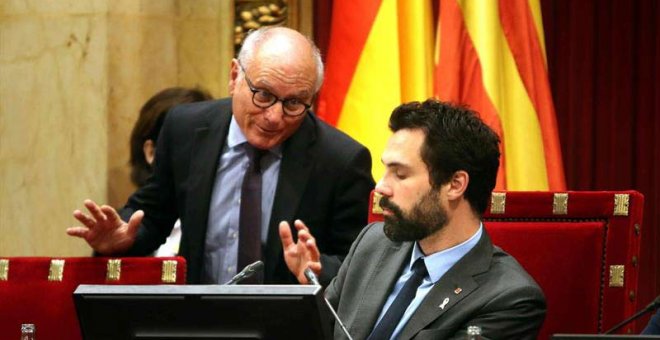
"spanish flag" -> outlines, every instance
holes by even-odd
[[[503,0],[491,1],[455,0],[441,0],[436,42],[434,95],[442,100],[468,104],[472,108],[480,113],[483,119],[500,134],[503,142],[503,159],[498,176],[497,190],[566,190],[557,126],[548,78],[540,5],[538,0]]]
[[[317,102],[317,113],[320,118],[344,131],[369,148],[374,159],[373,176],[378,180],[385,170],[379,160],[389,135],[388,120],[393,109],[401,103],[416,100],[422,101],[432,96],[433,56],[433,29],[431,3],[427,0],[335,0],[333,4],[333,14],[328,54],[326,60],[326,77]]]

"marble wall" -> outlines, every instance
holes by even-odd
[[[132,189],[128,177],[128,137],[142,103],[157,91],[169,86],[202,86],[218,97],[226,95],[229,65],[232,54],[232,2],[224,0],[73,0],[44,1],[36,0],[1,0],[0,5],[0,236],[0,256],[83,256],[91,253],[84,241],[67,237],[64,229],[77,223],[70,214],[87,198],[117,206],[123,203]]]

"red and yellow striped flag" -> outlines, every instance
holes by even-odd
[[[516,190],[566,190],[555,114],[549,85],[539,0],[501,0],[495,1],[441,0],[440,5],[440,15],[436,40],[436,62],[434,95],[440,99],[467,104],[481,114],[483,119],[501,135],[503,142],[503,160],[498,177],[497,189]]]
[[[389,135],[387,124],[392,110],[401,103],[414,100],[424,100],[432,95],[433,43],[433,28],[430,0],[334,0],[333,15],[328,54],[326,61],[326,78],[318,100],[317,114],[324,120],[347,133],[369,148],[374,159],[373,176],[378,180],[385,170],[379,160]]]

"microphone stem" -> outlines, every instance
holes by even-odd
[[[323,299],[336,320],[343,331],[348,338],[349,340],[353,340],[353,339],[348,331],[337,314],[336,313],[330,302],[324,297]]]
[[[353,340],[353,339],[348,331],[337,314],[335,310],[329,301],[323,295],[323,300],[324,300],[328,308],[346,336],[347,336],[349,340]],[[308,281],[314,285],[321,286],[319,282],[318,278],[314,272],[309,268],[304,269],[304,274]]]
[[[603,334],[610,334],[615,332],[624,326],[637,318],[642,315],[652,310],[651,305],[650,305],[645,308],[639,311],[630,317],[621,322],[610,329]]]

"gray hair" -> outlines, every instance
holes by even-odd
[[[255,30],[250,31],[246,37],[240,50],[238,55],[238,59],[243,62],[250,61],[257,47],[262,43],[271,35],[268,32],[280,26],[266,26]],[[324,74],[324,66],[320,51],[313,41],[308,37],[303,35],[309,44],[312,51],[312,56],[315,62],[316,66],[317,79],[314,88],[314,93],[318,92],[323,82]]]

